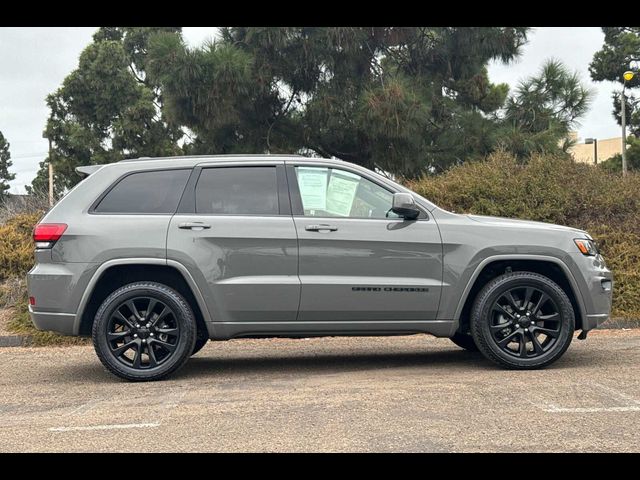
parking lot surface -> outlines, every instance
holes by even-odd
[[[211,342],[168,380],[151,383],[126,383],[109,374],[99,363],[91,347],[41,348],[0,348],[0,452],[31,451],[171,452],[194,451],[366,451],[449,452],[640,451],[640,330],[604,330],[591,333],[586,341],[575,340],[563,358],[547,369],[536,371],[509,371],[499,369],[479,355],[463,351],[447,340],[425,336],[242,340]]]

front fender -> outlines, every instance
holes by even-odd
[[[568,265],[561,259],[555,256],[534,254],[494,254],[471,263],[471,266],[460,276],[457,288],[453,287],[448,289],[443,289],[450,297],[449,301],[441,302],[442,308],[440,314],[439,319],[449,318],[454,320],[457,328],[459,325],[461,314],[470,293],[475,283],[483,269],[488,265],[496,261],[521,260],[550,262],[560,267],[563,272],[566,276],[573,291],[579,310],[578,315],[583,319],[586,311],[585,303],[582,292],[574,275]],[[455,295],[455,291],[460,292]]]

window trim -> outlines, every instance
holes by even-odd
[[[318,216],[305,216],[295,169],[298,167],[305,167],[326,168],[330,170],[334,169],[355,174],[369,181],[392,194],[397,193],[406,193],[395,191],[388,186],[383,184],[371,177],[358,171],[331,164],[315,163],[308,162],[302,163],[291,162],[287,164],[286,169],[291,201],[292,215],[296,217],[337,220],[375,220],[388,222],[391,221],[429,221],[429,216],[423,207],[416,202],[416,205],[421,212],[416,220],[408,220],[402,217],[396,218],[382,218],[362,217]]]
[[[274,217],[291,216],[291,206],[284,164],[280,163],[266,164],[252,164],[248,165],[241,163],[217,165],[208,165],[196,166],[194,169],[193,181],[191,177],[187,183],[187,188],[175,214],[198,216],[249,217]],[[251,214],[196,212],[196,188],[203,170],[214,169],[221,169],[224,168],[274,168],[276,172],[276,183],[278,203],[278,214]]]
[[[174,215],[178,209],[182,198],[193,174],[193,167],[178,166],[171,168],[160,168],[137,170],[127,172],[121,175],[112,182],[107,189],[104,190],[91,205],[88,210],[88,214],[95,215],[150,215],[159,216]],[[178,204],[176,208],[173,212],[166,213],[148,212],[104,212],[96,211],[96,209],[105,197],[128,176],[140,173],[148,173],[170,171],[174,171],[175,170],[182,170],[189,171],[189,176],[181,193],[180,194]]]

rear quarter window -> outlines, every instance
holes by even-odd
[[[137,172],[128,175],[123,178],[105,194],[93,210],[98,213],[167,214],[173,214],[176,210],[190,173],[191,169],[176,169],[170,170]]]

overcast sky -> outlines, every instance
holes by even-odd
[[[24,184],[30,184],[41,161],[46,157],[47,141],[41,137],[48,114],[45,102],[45,96],[58,88],[65,76],[76,67],[80,53],[90,41],[96,27],[56,27],[52,28],[0,27],[0,129],[9,142],[14,171],[17,175],[11,186],[11,193],[24,193]],[[595,99],[579,130],[580,138],[592,136],[603,138],[619,136],[620,131],[611,114],[611,94],[615,87],[612,83],[591,83],[587,68],[594,52],[602,46],[604,36],[598,27],[545,27],[534,29],[520,59],[508,65],[497,63],[489,67],[490,80],[515,85],[517,81],[536,72],[545,59],[555,57],[580,73],[584,81],[594,89]],[[215,35],[216,27],[184,27],[183,34],[188,44],[196,46]]]

